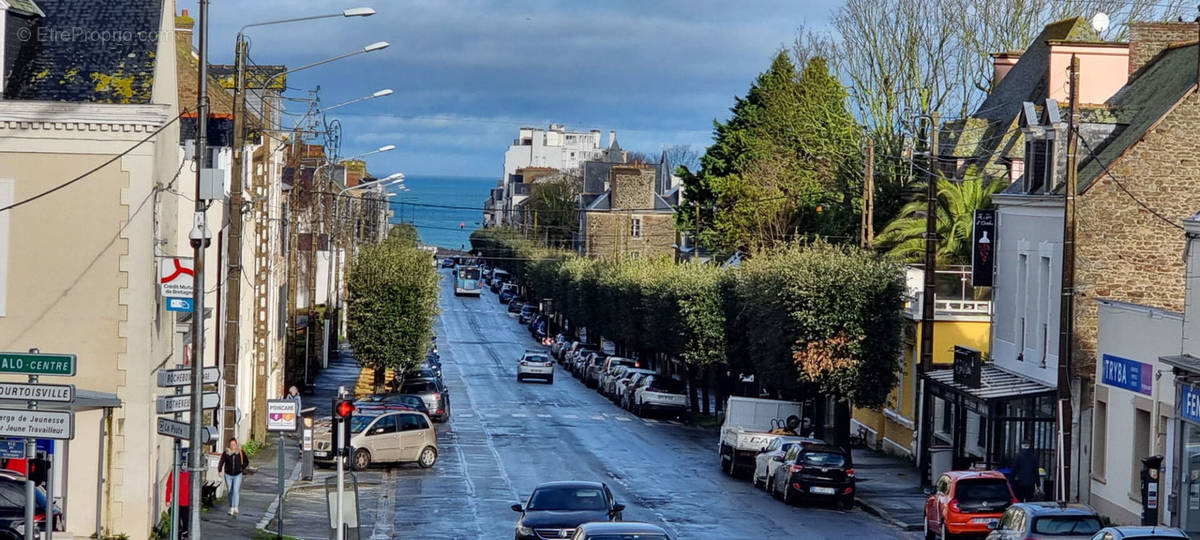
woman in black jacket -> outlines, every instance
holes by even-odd
[[[226,482],[231,507],[228,513],[235,518],[238,514],[238,505],[243,474],[249,462],[248,457],[241,449],[235,437],[228,440],[226,451],[221,456],[218,467],[218,472],[223,474]]]

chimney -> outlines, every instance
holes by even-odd
[[[615,130],[609,130],[609,143],[608,147],[614,149],[619,147],[617,144],[616,134]]]
[[[180,15],[175,17],[175,26],[177,45],[187,47],[183,50],[192,50],[192,42],[193,30],[195,22],[193,18],[190,17],[187,9],[183,9]]]
[[[1001,52],[990,54],[993,65],[993,74],[991,84],[991,88],[994,90],[1022,57],[1023,51],[1017,50]]]
[[[1129,59],[1128,72],[1130,76],[1143,67],[1159,53],[1173,44],[1197,41],[1198,33],[1197,22],[1130,22],[1129,27]]]

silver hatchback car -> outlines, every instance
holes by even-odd
[[[425,414],[414,411],[392,411],[376,414],[359,414],[351,418],[351,462],[355,470],[362,470],[374,463],[416,463],[423,468],[433,467],[438,457],[438,449],[436,433],[429,419]],[[314,454],[316,460],[322,462],[332,462],[334,458],[332,454],[329,434],[313,438],[318,441]]]

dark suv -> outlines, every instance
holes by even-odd
[[[773,478],[769,479],[769,491],[777,498],[781,498],[790,505],[800,498],[837,501],[846,509],[853,508],[855,493],[855,473],[850,452],[831,445],[819,444],[815,445],[794,445],[784,457]]]

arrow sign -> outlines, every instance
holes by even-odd
[[[192,372],[190,368],[181,369],[161,370],[157,372],[157,387],[164,388],[183,386],[189,386],[192,380],[191,376]],[[213,384],[218,382],[220,376],[218,368],[214,367],[207,367],[203,369],[202,380],[203,384]]]
[[[13,383],[0,382],[0,399],[57,402],[73,402],[75,398],[75,385]]]
[[[163,435],[169,436],[178,439],[186,440],[190,438],[190,423],[178,421],[162,417],[157,418],[157,419],[157,433]]]
[[[161,414],[190,411],[191,403],[191,394],[178,394],[180,395],[159,396],[156,401],[156,413]],[[214,392],[202,394],[202,409],[213,409],[217,407],[219,403],[218,395]]]

